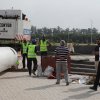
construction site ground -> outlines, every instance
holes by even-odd
[[[56,85],[56,79],[47,79],[47,77],[39,77],[32,75],[31,78],[28,74],[28,72],[6,72],[0,76],[0,100],[100,100],[100,89],[98,86],[98,91],[94,91],[89,89],[89,88],[91,85],[80,84],[79,82],[69,82],[71,83],[67,86],[66,87],[64,79],[61,80],[60,85]],[[20,56],[20,60],[19,69],[22,68],[21,58]],[[38,57],[38,64],[40,64],[40,57]]]

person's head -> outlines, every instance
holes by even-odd
[[[45,35],[43,33],[42,38],[42,40],[45,41]]]
[[[97,37],[96,42],[99,46],[100,44],[100,39],[98,38]]]
[[[32,44],[36,44],[36,40],[34,39],[32,39]]]
[[[60,42],[60,46],[65,46],[65,40],[61,40]]]

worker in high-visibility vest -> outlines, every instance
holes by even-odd
[[[30,44],[28,45],[27,54],[27,59],[28,63],[27,65],[29,73],[30,77],[31,76],[32,64],[33,61],[33,74],[36,75],[35,72],[37,69],[37,63],[36,52],[37,54],[36,41],[34,40],[32,40],[32,44]]]
[[[46,40],[45,35],[43,35],[41,40],[40,41],[40,45],[39,43],[40,47],[41,59],[42,72],[43,70],[44,72],[44,69],[42,65],[43,62],[42,61],[43,57],[46,56],[47,56],[48,48],[48,46],[51,46],[50,42]]]
[[[47,39],[46,41],[44,36],[40,41],[40,49],[41,55],[45,55],[46,57],[47,53]]]
[[[22,60],[23,68],[24,70],[26,66],[27,54],[27,50],[28,44],[25,38],[22,43],[21,53],[22,55]]]

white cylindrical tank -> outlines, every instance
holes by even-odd
[[[1,72],[15,65],[17,61],[18,57],[17,59],[17,53],[13,48],[9,47],[0,47],[0,72]]]

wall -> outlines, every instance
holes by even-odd
[[[93,54],[93,53],[95,46],[96,45],[83,45],[85,46],[81,45],[76,45],[74,46],[75,54]],[[55,51],[56,46],[53,46],[48,48],[48,52],[51,54],[54,54],[54,49]]]

